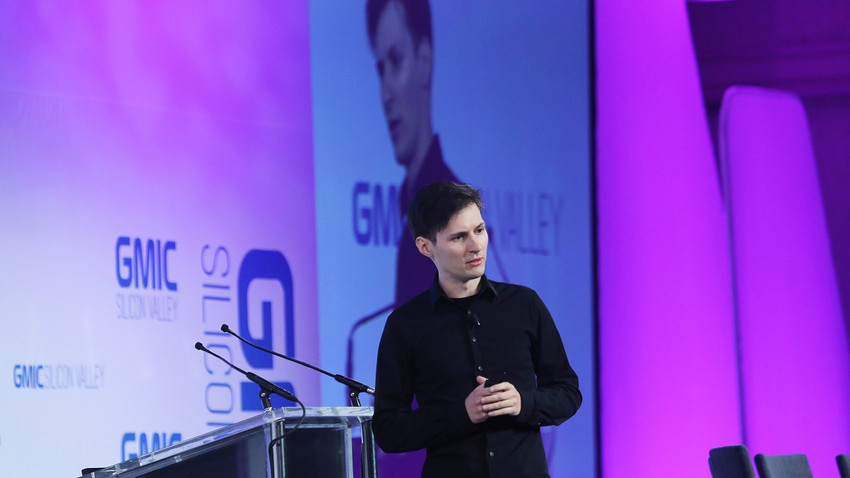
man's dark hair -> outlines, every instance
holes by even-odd
[[[477,205],[480,211],[484,208],[479,190],[467,184],[445,182],[432,183],[420,189],[415,195],[407,211],[408,226],[414,238],[421,236],[435,242],[437,233],[445,228],[454,215],[472,204]]]
[[[376,31],[379,18],[387,6],[391,3],[396,3],[400,5],[404,8],[406,26],[411,35],[413,41],[414,47],[418,46],[422,40],[427,40],[433,47],[431,10],[428,0],[367,0],[366,8],[367,24],[370,46],[374,49]]]

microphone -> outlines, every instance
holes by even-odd
[[[282,441],[288,435],[299,429],[306,415],[306,408],[302,402],[292,393],[261,377],[251,372],[246,372],[217,354],[211,351],[198,341],[195,345],[196,350],[203,351],[216,357],[247,377],[250,380],[260,386],[261,390],[260,396],[267,411],[272,409],[271,401],[268,397],[268,393],[274,393],[288,400],[298,403],[301,407],[302,413],[300,418],[294,427],[286,431],[282,434],[272,439],[268,446],[268,463],[275,463],[273,456],[273,450],[276,444]],[[273,465],[272,470],[272,476],[275,476],[275,468]]]
[[[481,325],[481,324],[479,316],[474,312],[470,309],[467,310],[467,315],[470,321],[470,325],[482,326]]]
[[[245,339],[237,334],[226,324],[222,324],[221,330],[232,335],[252,347],[287,360],[312,369],[333,378],[338,382],[349,387],[353,391],[359,393],[367,393],[371,395],[375,395],[375,389],[348,377],[338,374],[333,374],[315,366],[310,364],[279,353],[255,344]]]
[[[236,366],[219,355],[211,351],[199,342],[196,342],[195,347],[198,350],[203,351],[216,357],[247,377],[251,381],[258,385],[264,390],[270,393],[274,393],[286,399],[303,405],[299,399],[294,394],[263,378],[251,372],[247,372]]]

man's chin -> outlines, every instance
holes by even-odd
[[[409,167],[409,166],[411,162],[409,157],[396,153],[395,156],[397,164],[406,168]]]
[[[467,280],[473,280],[480,279],[484,274],[485,269],[483,264],[480,266],[475,267],[467,271]]]

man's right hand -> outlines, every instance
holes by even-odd
[[[471,421],[476,424],[484,421],[489,417],[483,407],[482,398],[488,396],[490,393],[489,388],[485,388],[486,377],[478,376],[475,378],[479,385],[466,397],[465,402],[466,410]]]

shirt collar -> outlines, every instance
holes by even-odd
[[[429,291],[429,302],[432,310],[436,308],[436,305],[441,298],[449,302],[450,299],[443,290],[439,284],[439,277],[436,273]],[[481,278],[481,289],[480,293],[482,297],[490,297],[494,299],[498,297],[498,292],[492,282],[484,275]]]

